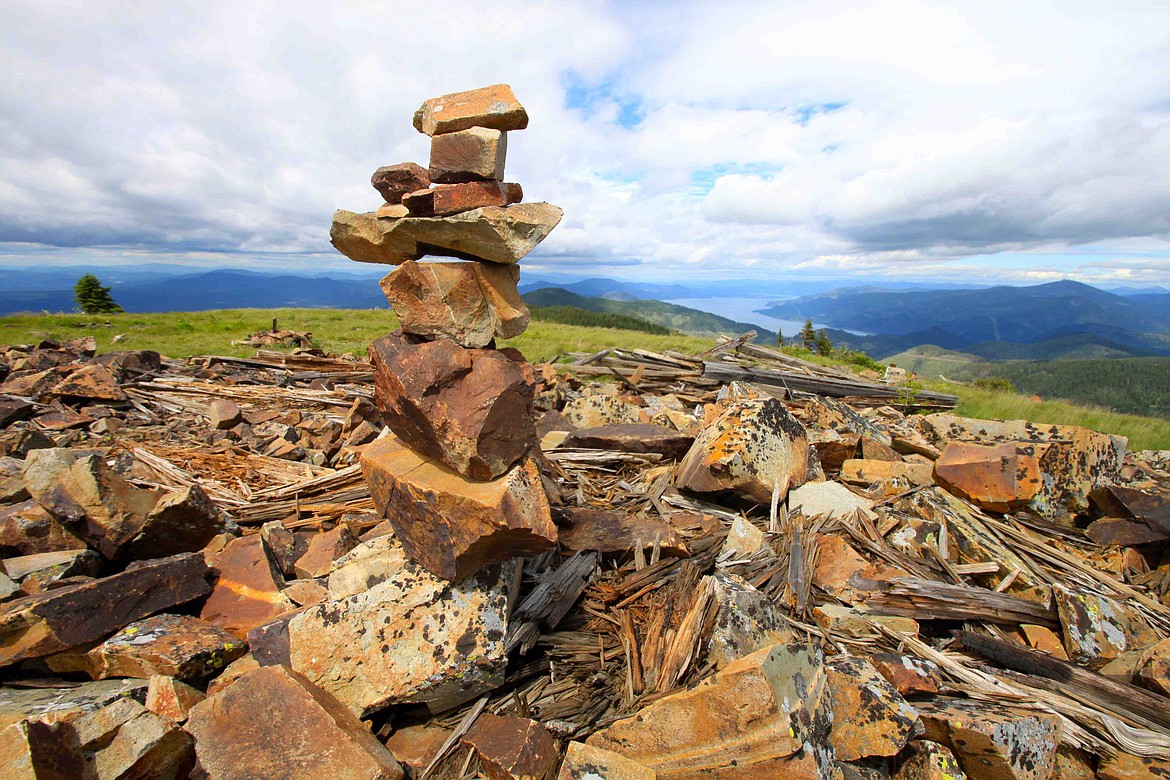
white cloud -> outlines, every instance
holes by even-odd
[[[425,97],[482,84],[509,82],[531,113],[531,127],[510,139],[509,178],[522,182],[529,200],[551,200],[566,209],[565,221],[531,257],[534,266],[644,275],[860,274],[946,275],[975,261],[1007,276],[1024,274],[1119,275],[1169,282],[1170,205],[1170,33],[1158,4],[1041,3],[765,2],[584,4],[569,2],[448,2],[431,8],[397,4],[224,3],[156,6],[46,2],[7,2],[0,11],[0,157],[0,242],[151,250],[164,256],[206,251],[237,259],[329,258],[328,222],[334,208],[374,208],[379,200],[367,179],[377,165],[427,157],[427,139],[411,128],[411,113]],[[1098,268],[1077,259],[1125,263],[1142,241],[1154,247],[1149,264]]]

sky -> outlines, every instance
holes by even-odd
[[[273,269],[358,270],[327,243],[332,212],[374,210],[382,200],[368,181],[377,166],[428,159],[429,139],[411,126],[412,113],[429,96],[508,82],[531,116],[529,128],[509,136],[507,179],[522,183],[527,201],[553,201],[566,211],[562,223],[524,262],[525,271],[684,282],[726,278],[918,280],[1028,284],[1070,278],[1104,286],[1170,285],[1170,7],[1164,2],[782,2],[536,2],[348,3],[282,2],[115,3],[4,0],[0,16],[0,265],[165,263]]]

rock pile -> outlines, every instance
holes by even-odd
[[[524,330],[527,315],[517,297],[515,266],[487,258],[528,241],[502,178],[505,135],[528,120],[505,86],[426,101],[415,123],[436,140],[429,170],[409,163],[374,173],[385,215],[357,215],[394,241],[349,245],[351,217],[340,212],[334,236],[362,257],[402,258],[383,284],[403,327],[373,344],[367,360],[302,353],[175,361],[139,351],[98,355],[89,340],[0,348],[0,778],[489,778],[493,780],[669,778],[856,780],[1031,780],[1170,777],[1170,453],[1129,453],[1124,440],[1081,428],[903,413],[870,396],[850,401],[705,379],[694,356],[636,351],[649,370],[617,371],[621,384],[583,381],[594,355],[567,365],[533,365],[493,341]],[[430,264],[397,252],[473,254],[467,235],[491,244],[470,262]],[[758,369],[759,349],[745,345],[720,366]],[[447,197],[439,187],[491,185]],[[488,190],[497,205],[468,206]]]

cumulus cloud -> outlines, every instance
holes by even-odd
[[[528,199],[554,201],[566,210],[565,222],[531,255],[532,267],[659,277],[810,274],[949,275],[992,269],[1003,279],[1057,275],[1170,282],[1170,36],[1156,3],[918,3],[911,0],[693,3],[449,2],[431,8],[387,3],[222,2],[151,7],[13,0],[0,8],[0,60],[8,77],[0,86],[0,238],[10,258],[27,254],[13,247],[61,247],[64,254],[224,257],[229,261],[343,265],[327,244],[329,216],[335,208],[375,208],[380,199],[366,182],[377,165],[427,158],[427,139],[411,128],[410,116],[424,97],[484,84],[509,81],[530,112],[531,127],[510,139],[508,178],[523,183]]]

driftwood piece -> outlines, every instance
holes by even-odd
[[[1038,603],[1007,594],[985,589],[914,578],[895,578],[888,583],[886,590],[869,598],[868,603],[884,612],[924,620],[979,620],[994,624],[1017,625],[1023,623],[1059,628],[1059,621],[1054,610]]]

